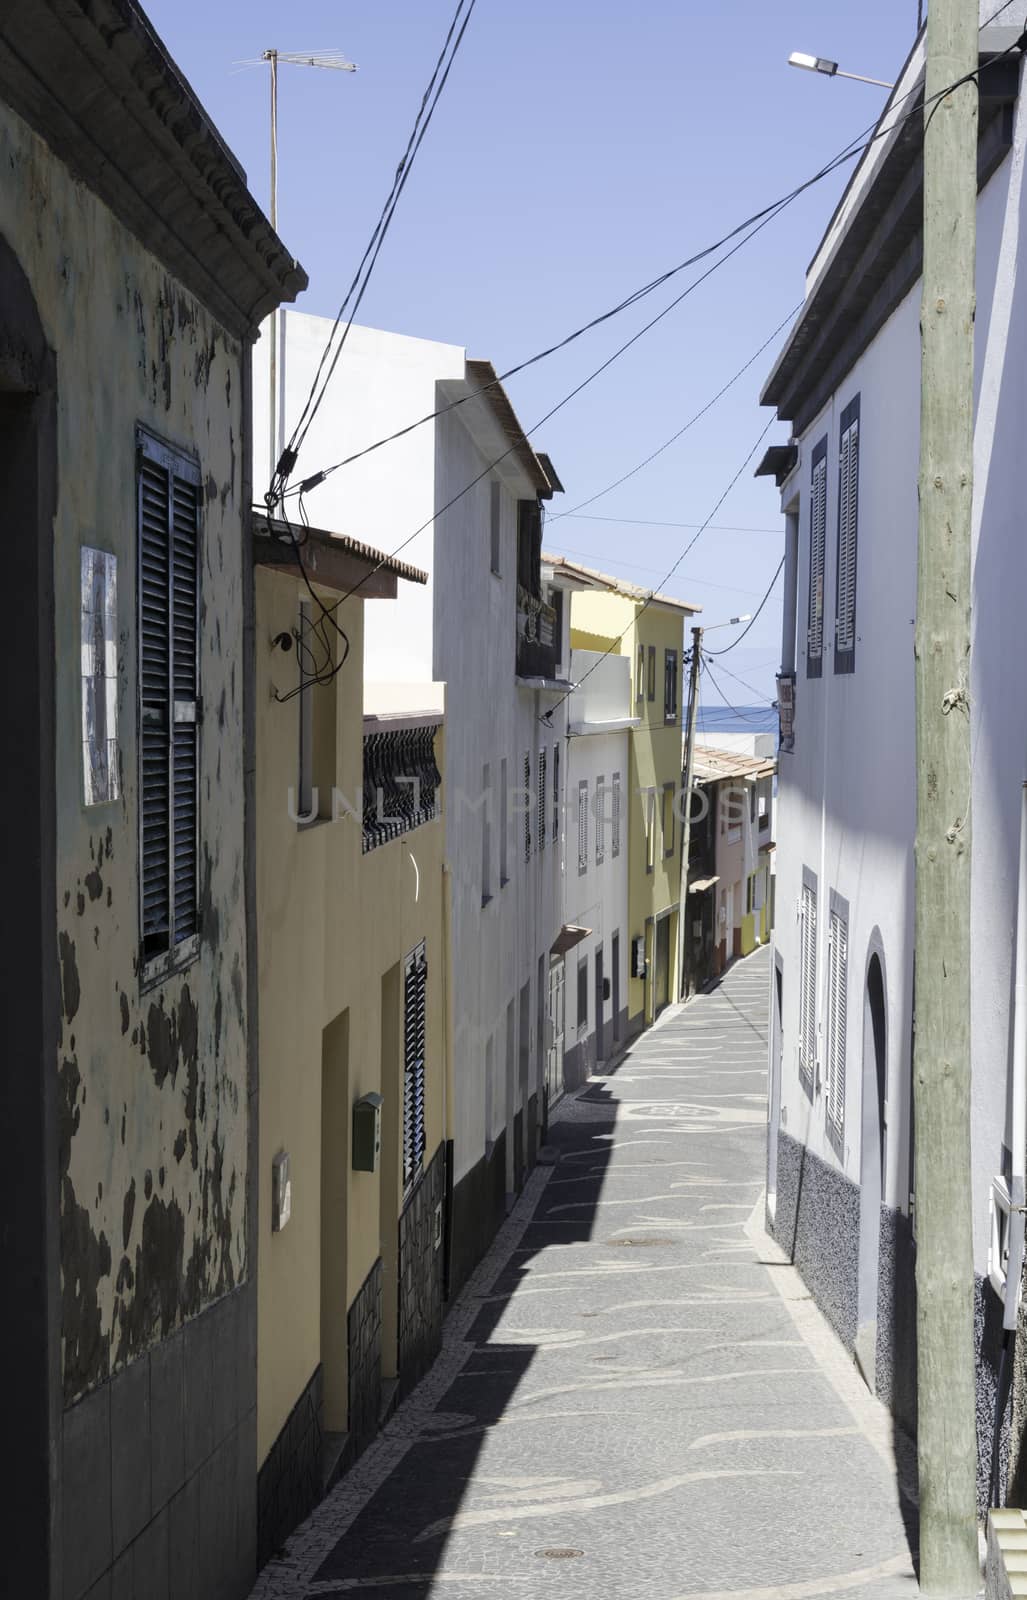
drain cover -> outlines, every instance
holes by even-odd
[[[584,1554],[583,1550],[567,1547],[556,1547],[539,1550],[533,1553],[537,1556],[549,1559],[564,1559],[580,1557]]]

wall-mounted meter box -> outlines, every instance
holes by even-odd
[[[281,1150],[272,1160],[272,1232],[281,1232],[285,1227],[291,1218],[291,1185],[289,1154]]]
[[[647,967],[645,952],[645,935],[640,935],[632,939],[631,977],[645,979]]]
[[[383,1098],[379,1093],[369,1092],[356,1101],[353,1108],[352,1147],[352,1166],[355,1171],[375,1172],[378,1168],[381,1143],[381,1112]]]

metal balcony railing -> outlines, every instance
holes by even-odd
[[[436,761],[434,743],[437,725],[430,724],[407,729],[366,733],[363,742],[363,849],[365,853],[430,821],[437,815],[438,796],[442,780]]]

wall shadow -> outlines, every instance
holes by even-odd
[[[362,1581],[378,1600],[409,1600],[412,1592],[426,1592],[442,1561],[452,1520],[461,1510],[490,1429],[501,1423],[536,1358],[537,1344],[495,1337],[507,1308],[527,1276],[533,1259],[544,1250],[591,1240],[611,1152],[618,1102],[604,1084],[595,1084],[577,1098],[594,1109],[587,1121],[569,1118],[550,1126],[542,1160],[559,1158],[563,1183],[551,1198],[544,1190],[518,1244],[492,1279],[468,1284],[457,1304],[463,1311],[467,1294],[475,1294],[477,1309],[465,1338],[466,1356],[441,1355],[440,1362],[460,1363],[429,1417],[417,1416],[417,1390],[411,1398],[414,1413],[407,1424],[418,1435],[315,1573],[320,1600],[330,1600],[332,1580],[339,1581],[339,1600]],[[393,1438],[403,1439],[403,1416],[394,1427]],[[562,1210],[570,1204],[578,1214],[568,1221]],[[559,1218],[550,1214],[557,1202],[562,1209]]]

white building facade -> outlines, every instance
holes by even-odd
[[[569,1089],[577,1086],[618,1052],[626,1038],[629,952],[628,887],[629,729],[639,726],[632,696],[631,663],[627,656],[572,649],[569,672],[576,686],[569,703],[564,916],[568,939],[579,933],[579,941],[565,953],[563,975],[557,972],[558,958],[553,958],[554,982],[563,992],[563,1082]]]
[[[451,1083],[446,1094],[449,1159],[449,1292],[454,1294],[483,1252],[534,1161],[545,1123],[550,951],[562,926],[562,797],[565,786],[568,620],[558,597],[543,585],[540,560],[543,505],[560,486],[548,459],[534,454],[489,363],[468,361],[462,348],[353,325],[342,359],[300,455],[295,483],[422,418],[430,419],[403,437],[330,474],[310,495],[311,517],[401,556],[429,573],[427,586],[366,607],[364,662],[366,693],[377,711],[416,707],[433,681],[446,684],[447,726],[444,767],[447,802]],[[280,318],[279,365],[283,440],[301,411],[331,327],[329,320],[294,313]],[[266,385],[255,375],[256,439],[267,439],[266,410]]]
[[[866,1376],[906,1428],[916,1426],[915,1163],[911,1105],[915,797],[914,636],[918,500],[922,118],[901,121],[887,110],[808,272],[805,305],[763,392],[794,431],[791,443],[769,451],[763,469],[776,475],[787,529],[777,832],[777,908],[773,973],[768,1210],[772,1226]],[[1027,692],[1010,666],[1027,600],[1027,551],[1022,533],[1022,441],[1027,414],[1025,288],[1015,269],[1024,218],[1022,178],[1026,124],[1019,92],[1019,54],[982,70],[979,157],[972,669],[972,1110],[973,1216],[978,1358],[979,1496],[988,1504],[1002,1333],[1002,1267],[990,1249],[992,1194],[1010,1165],[1009,1103],[1019,818],[1027,745]],[[891,103],[923,84],[922,40],[903,69]],[[982,62],[1010,44],[1017,28],[982,30]]]

